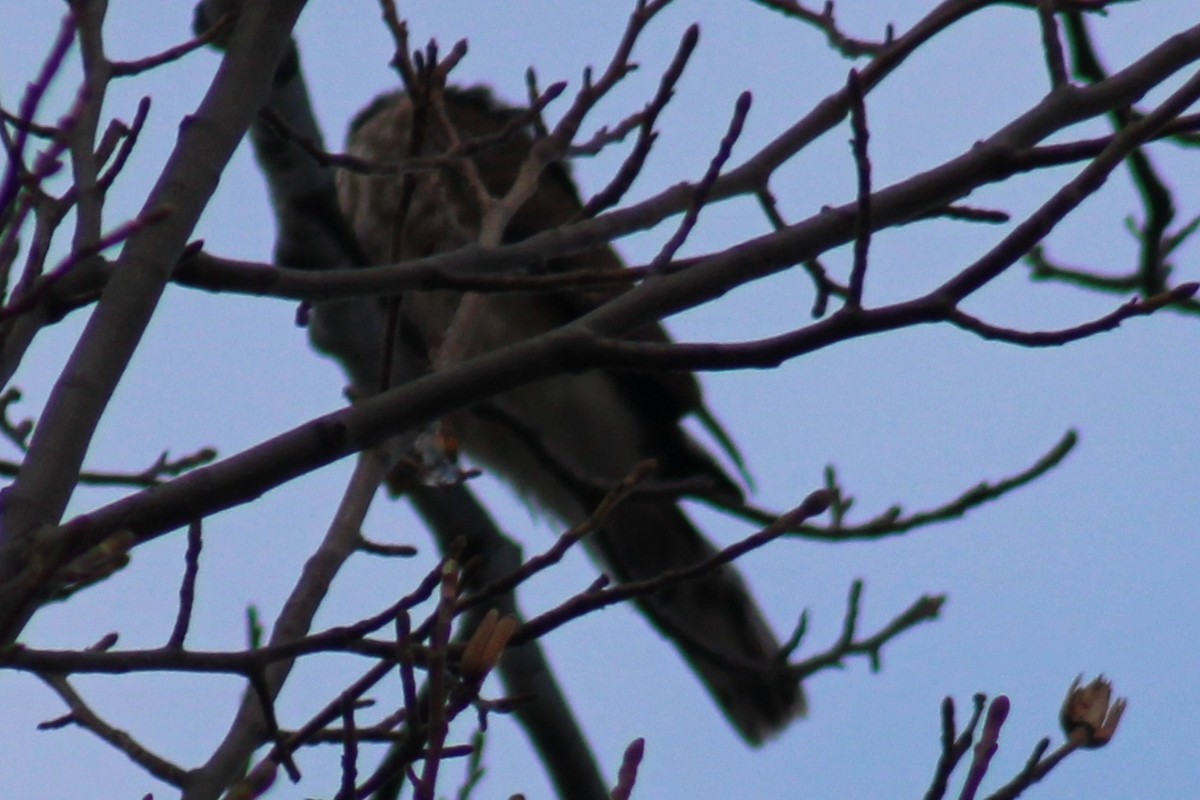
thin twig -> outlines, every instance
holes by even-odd
[[[12,406],[22,399],[22,392],[18,387],[10,386],[0,396],[0,433],[23,452],[28,449],[28,438],[35,424],[31,418],[26,418],[14,423],[10,418],[9,413]],[[15,471],[11,474],[16,475]]]
[[[1002,224],[1011,221],[1011,214],[1002,210],[976,207],[959,204],[952,204],[936,209],[931,209],[915,218],[913,221],[927,219],[940,219],[991,224]]]
[[[151,105],[150,96],[144,96],[139,102],[133,121],[124,129],[120,145],[112,162],[97,178],[97,185],[101,192],[106,192],[111,186],[124,167],[135,146],[146,121]],[[104,158],[99,162],[104,165]]]
[[[660,272],[673,259],[675,254],[687,239],[698,219],[701,210],[707,202],[713,186],[720,176],[722,168],[731,155],[733,146],[740,136],[753,99],[749,92],[744,92],[739,95],[727,130],[720,142],[717,152],[712,159],[704,175],[694,187],[691,201],[677,229],[649,265],[651,274]]]
[[[791,18],[797,19],[810,25],[824,33],[830,46],[844,56],[851,58],[881,53],[891,44],[894,35],[890,23],[886,29],[884,39],[878,43],[851,37],[840,29],[835,21],[834,4],[831,0],[826,0],[820,13],[809,9],[796,0],[752,0],[753,2]]]
[[[450,720],[447,715],[447,701],[448,695],[446,650],[449,645],[455,606],[458,599],[460,577],[457,564],[449,561],[443,568],[443,578],[438,607],[435,613],[429,652],[427,709],[429,718],[424,722],[426,741],[426,752],[421,780],[414,786],[414,800],[435,800],[437,779],[441,762],[441,754],[449,728]]]
[[[28,86],[18,107],[16,128],[17,134],[7,153],[8,161],[3,180],[0,184],[0,230],[6,229],[10,220],[11,209],[20,188],[20,179],[26,142],[41,102],[52,80],[58,73],[74,40],[77,28],[76,17],[72,12],[64,16],[58,33],[51,48],[38,73]]]
[[[93,733],[108,744],[121,752],[153,777],[177,788],[183,788],[189,774],[184,769],[145,748],[126,732],[110,725],[97,715],[74,689],[64,675],[48,673],[38,676],[63,699],[70,709],[70,721]]]
[[[1048,756],[1042,757],[1049,745],[1049,739],[1043,739],[1036,746],[1032,755],[1020,773],[1011,781],[986,798],[986,800],[1014,800],[1028,788],[1041,780],[1068,756],[1075,752],[1079,746],[1077,741],[1067,740]]]
[[[653,578],[586,591],[566,601],[555,608],[529,620],[514,635],[511,641],[513,645],[541,637],[571,620],[590,612],[634,597],[648,595],[674,584],[707,574],[778,538],[805,520],[823,512],[829,503],[826,491],[818,490],[810,494],[801,505],[779,517],[775,523],[752,535],[719,551],[711,557],[690,566],[665,571]]]
[[[355,724],[354,703],[349,697],[343,696],[342,701],[342,713],[343,727],[341,740],[342,744],[341,765],[341,786],[338,797],[353,798],[358,773],[357,766],[359,733]]]
[[[1010,702],[1006,695],[998,695],[989,705],[979,741],[974,747],[973,758],[958,800],[973,800],[984,777],[988,770],[991,760],[998,748],[1000,731],[1009,712]]]
[[[79,263],[109,248],[125,241],[146,228],[161,222],[171,214],[170,209],[166,207],[159,207],[150,210],[127,222],[101,237],[93,243],[73,251],[49,272],[44,275],[27,291],[22,293],[0,310],[0,321],[6,320],[24,313],[34,307],[38,302],[57,282],[61,280]]]
[[[1163,246],[1167,231],[1177,212],[1172,191],[1150,159],[1144,148],[1139,147],[1131,152],[1127,161],[1133,182],[1141,198],[1147,219],[1139,232],[1140,254],[1138,269],[1141,293],[1147,297],[1165,290],[1169,267],[1165,260],[1169,250]],[[1093,45],[1083,17],[1078,11],[1065,14],[1067,36],[1072,55],[1072,68],[1076,75],[1092,85],[1104,81],[1109,77]],[[1141,115],[1127,106],[1112,110],[1108,116],[1118,134]]]
[[[275,696],[268,682],[263,670],[252,670],[248,677],[253,696],[257,699],[267,739],[280,748],[285,744],[286,738],[280,728],[275,708]],[[301,774],[289,750],[281,749],[279,763],[285,770],[293,783],[299,783]]]
[[[392,664],[386,661],[382,661],[373,665],[370,669],[351,684],[308,721],[303,727],[287,736],[283,744],[276,744],[266,758],[278,763],[284,756],[284,752],[292,752],[318,737],[319,732],[326,729],[329,724],[340,717],[348,703],[352,705],[363,695],[391,673]]]
[[[395,616],[395,645],[397,656],[397,666],[401,684],[403,704],[409,737],[413,735],[414,727],[421,724],[421,714],[414,668],[412,660],[403,656],[414,640],[411,631],[411,618],[407,609],[402,609]]]
[[[950,777],[974,740],[974,733],[982,717],[986,700],[986,695],[978,693],[973,698],[973,712],[969,720],[960,733],[956,735],[955,726],[955,706],[952,697],[944,698],[941,708],[942,731],[941,740],[941,752],[930,787],[923,800],[940,800],[944,797]]]
[[[1055,445],[1028,467],[1015,474],[995,482],[982,481],[947,502],[930,509],[905,515],[899,506],[895,505],[865,522],[855,525],[843,525],[835,513],[834,524],[827,526],[803,525],[788,533],[793,536],[821,541],[850,541],[899,535],[915,529],[959,518],[975,508],[999,498],[1041,477],[1062,462],[1078,442],[1078,433],[1069,429]],[[742,506],[720,506],[723,510],[759,524],[766,524],[777,517],[776,513],[746,504]]]
[[[358,544],[358,549],[365,553],[387,557],[397,557],[408,558],[416,556],[419,552],[417,548],[411,545],[380,543],[362,537]]]
[[[1060,346],[1115,329],[1127,319],[1152,314],[1166,307],[1173,307],[1191,300],[1200,289],[1200,283],[1184,283],[1170,290],[1144,299],[1134,298],[1104,316],[1080,325],[1053,331],[1021,331],[992,325],[969,315],[956,308],[949,312],[947,322],[989,340],[1001,341],[1026,347],[1051,347]]]
[[[1068,77],[1063,47],[1055,14],[1056,0],[1037,0],[1037,11],[1042,34],[1043,50],[1051,83],[1052,91],[1068,85]]]
[[[641,462],[633,471],[608,493],[588,518],[560,535],[555,544],[541,554],[530,557],[510,574],[490,583],[460,600],[456,609],[456,614],[484,603],[492,597],[509,592],[538,573],[560,562],[571,547],[600,528],[615,508],[652,474],[656,466],[654,462]]]
[[[846,300],[847,308],[861,308],[871,237],[871,165],[868,148],[869,136],[863,91],[858,72],[852,69],[849,74],[847,85],[850,101],[852,138],[851,143],[857,179],[857,192],[853,260]]]
[[[202,526],[200,520],[195,520],[188,526],[187,547],[185,555],[185,570],[179,591],[179,607],[174,627],[165,647],[175,649],[182,648],[188,631],[195,597],[195,588],[199,565],[199,557],[202,546]]]
[[[655,95],[640,113],[640,127],[638,140],[607,186],[591,197],[577,215],[582,218],[592,217],[604,210],[616,205],[627,191],[643,168],[657,136],[654,127],[661,112],[673,97],[675,88],[699,40],[699,26],[691,25],[685,32],[670,63],[660,78],[659,85]]]
[[[935,595],[925,595],[919,598],[890,622],[874,634],[862,639],[856,637],[863,583],[857,579],[851,586],[842,633],[838,641],[827,650],[791,665],[788,669],[800,680],[822,670],[840,666],[848,656],[865,656],[869,659],[872,671],[879,671],[881,667],[881,653],[884,646],[902,633],[920,624],[936,619],[945,603],[945,596]]]
[[[153,55],[136,60],[111,62],[111,74],[113,78],[137,75],[180,59],[214,41],[231,25],[237,16],[232,12],[226,12],[202,33],[192,39]]]

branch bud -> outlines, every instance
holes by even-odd
[[[1113,738],[1126,705],[1126,700],[1122,698],[1112,702],[1112,684],[1101,675],[1086,685],[1082,685],[1082,674],[1073,681],[1061,710],[1060,721],[1064,731],[1070,741],[1084,748],[1093,749],[1106,745]]]
[[[460,663],[460,673],[466,682],[479,684],[496,665],[508,641],[517,628],[517,620],[509,615],[501,618],[497,609],[491,609],[487,613],[466,645]]]

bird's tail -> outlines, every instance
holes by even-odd
[[[694,579],[676,583],[636,600],[638,607],[664,636],[673,642],[688,661],[735,728],[751,744],[759,744],[786,726],[792,719],[806,714],[806,700],[798,680],[780,659],[780,645],[735,568],[728,564]],[[632,496],[616,507],[591,542],[619,582],[649,580],[667,571],[697,564],[717,552],[674,503],[660,497]]]

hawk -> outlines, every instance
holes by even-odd
[[[465,453],[475,462],[505,480],[533,504],[569,526],[583,521],[594,509],[606,486],[615,485],[643,460],[656,459],[661,480],[705,481],[709,498],[720,505],[740,502],[740,488],[680,425],[685,416],[694,416],[727,441],[703,403],[698,383],[692,374],[598,370],[549,378],[501,395],[448,420]],[[780,645],[735,568],[727,565],[696,580],[677,584],[636,601],[640,611],[679,649],[739,734],[756,745],[805,712],[803,691],[779,658]],[[397,177],[340,172],[338,200],[371,264],[393,263],[453,250],[478,239],[481,215],[477,198],[459,170],[446,167],[409,172],[408,213],[401,215],[402,180]],[[617,581],[642,580],[701,561],[716,552],[669,494],[641,493],[622,501],[585,544]],[[492,196],[502,196],[511,186],[534,138],[528,127],[511,132],[521,112],[499,104],[485,88],[446,89],[445,106],[453,137],[432,112],[421,133],[420,156],[445,154],[451,141],[490,138],[470,156]],[[478,307],[461,359],[478,355],[537,335],[573,320],[622,289],[565,293],[505,293],[473,298]],[[375,163],[395,163],[410,155],[415,104],[403,93],[376,98],[351,124],[348,152]],[[507,224],[502,241],[516,242],[569,221],[583,206],[564,164],[553,164],[542,172],[537,189]],[[464,295],[449,291],[412,291],[400,300],[400,335],[433,365]],[[606,246],[529,266],[549,273],[624,268],[615,251]],[[630,333],[636,339],[667,342],[667,333],[657,324]]]

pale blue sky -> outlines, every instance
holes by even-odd
[[[834,462],[865,516],[898,501],[913,509],[941,502],[982,479],[998,479],[1031,463],[1069,428],[1079,429],[1082,443],[1066,464],[1038,484],[958,522],[882,543],[830,546],[787,540],[742,565],[779,630],[810,608],[809,653],[836,637],[850,581],[866,580],[864,625],[877,628],[925,591],[950,595],[943,619],[892,644],[877,676],[862,661],[810,681],[811,717],[757,752],[735,738],[669,647],[627,609],[613,609],[554,633],[544,642],[608,775],[633,737],[648,739],[636,797],[920,797],[938,756],[938,705],[950,693],[965,711],[974,692],[1007,693],[1014,704],[992,771],[993,787],[1016,772],[1040,736],[1058,739],[1057,709],[1074,675],[1105,672],[1131,704],[1116,741],[1102,752],[1075,755],[1029,797],[1084,798],[1187,797],[1200,791],[1191,733],[1197,713],[1200,475],[1198,320],[1163,314],[1061,350],[1029,352],[946,329],[915,330],[831,348],[772,371],[706,377],[708,400],[747,453],[763,505],[786,508],[820,483],[822,467]],[[337,369],[309,351],[289,303],[226,298],[171,288],[100,430],[88,461],[95,468],[139,470],[167,447],[179,454],[211,443],[228,455],[342,403]],[[637,54],[642,67],[601,110],[606,123],[645,102],[685,26],[699,20],[702,38],[635,198],[703,172],[738,92],[751,89],[756,99],[735,163],[843,83],[849,64],[828,51],[818,33],[747,2],[680,0],[651,26]],[[1034,15],[1003,6],[978,14],[914,57],[869,98],[875,176],[880,185],[940,163],[1035,102],[1047,86]],[[208,522],[193,646],[238,647],[248,602],[271,618],[330,516],[350,468],[342,462]],[[631,2],[487,2],[404,3],[415,42],[471,40],[459,80],[491,83],[504,98],[523,98],[523,71],[533,63],[545,85],[607,61]],[[0,672],[4,793],[16,798],[173,796],[85,732],[32,729],[64,711],[56,697],[31,677]],[[25,637],[30,645],[84,647],[114,629],[127,647],[159,645],[170,630],[184,542],[175,534],[139,551],[119,577],[37,617]],[[205,757],[223,731],[240,689],[236,680],[182,677],[80,679],[77,686],[111,722],[188,767]],[[340,143],[346,120],[374,94],[395,86],[375,2],[313,3],[297,31],[318,114],[331,143]],[[165,160],[180,118],[194,108],[218,60],[206,51],[144,79],[114,86],[106,113],[128,118],[143,93],[155,99],[146,133],[108,208],[112,225],[134,213]],[[877,236],[867,288],[868,304],[915,294],[967,264],[1000,238],[1003,229],[929,223]],[[804,276],[788,273],[669,322],[680,340],[739,340],[803,324],[811,301]],[[411,563],[352,563],[317,623],[337,625],[380,607],[429,568],[434,552],[404,506],[382,501],[368,519],[369,536],[417,543],[425,553]],[[274,235],[262,181],[243,147],[196,233],[217,254],[266,261]],[[1123,271],[1136,255],[1121,220],[1137,208],[1125,174],[1119,174],[1047,241],[1062,260]],[[1016,269],[972,301],[970,310],[1001,324],[1059,327],[1105,313],[1121,300],[1027,282]],[[854,196],[847,130],[843,126],[797,157],[772,184],[792,221]],[[12,109],[57,28],[59,5],[0,0],[0,101]],[[1115,7],[1097,35],[1107,64],[1117,68],[1197,18],[1188,0],[1158,0]],[[116,57],[140,57],[187,37],[192,5],[113,1],[108,28],[109,51]],[[551,794],[521,734],[495,718],[482,797]],[[18,412],[36,416],[84,318],[77,313],[38,341],[16,379],[27,395]],[[299,724],[361,667],[332,659],[300,670],[279,709],[285,725]],[[701,253],[767,230],[754,204],[740,201],[708,210],[686,252]],[[930,2],[842,0],[844,26],[862,36],[878,35],[889,20],[905,30]],[[1028,214],[1072,173],[1069,169],[982,191],[972,202]],[[540,611],[589,583],[595,568],[579,555],[526,588],[525,610]],[[482,480],[481,493],[528,552],[549,545],[551,534],[500,488]],[[329,796],[336,789],[337,751],[302,752],[305,784],[277,786],[271,797]],[[1196,160],[1156,147],[1154,157],[1178,189],[1181,220],[1200,213]],[[585,193],[603,186],[620,153],[575,167]],[[631,262],[648,259],[671,230],[667,228],[617,244]],[[711,536],[726,543],[748,532],[733,520],[697,514]],[[1177,256],[1181,277],[1200,279],[1194,244]],[[82,512],[117,495],[89,490],[72,507]],[[74,86],[58,83],[50,105],[59,113]]]

